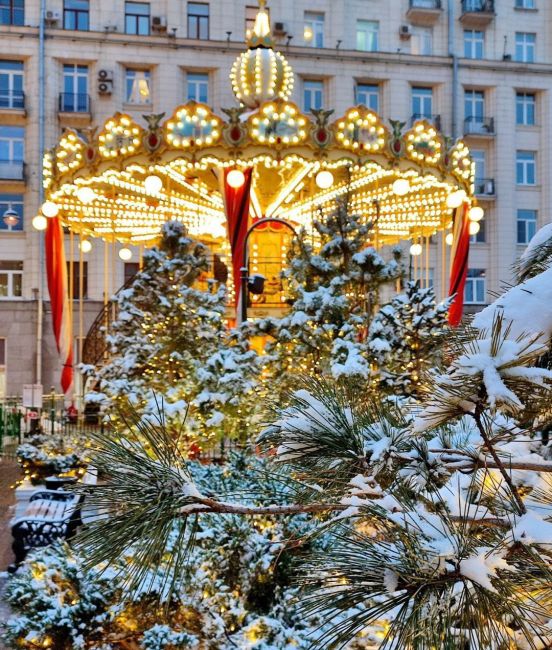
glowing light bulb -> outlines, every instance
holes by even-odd
[[[410,255],[414,256],[418,256],[422,254],[422,245],[418,243],[416,243],[411,245],[410,250]]]
[[[330,171],[326,170],[321,170],[316,176],[315,181],[317,186],[321,189],[328,189],[333,185],[334,181],[334,176]]]
[[[92,247],[92,245],[90,241],[85,239],[81,241],[80,245],[80,249],[83,253],[87,253],[91,251]]]
[[[398,196],[404,196],[409,192],[410,188],[410,184],[408,180],[400,178],[394,181],[392,188],[394,194]]]
[[[475,222],[477,222],[483,219],[484,215],[484,211],[481,207],[477,206],[475,206],[470,209],[468,214],[470,221]]]
[[[91,203],[96,197],[96,195],[93,189],[89,187],[82,187],[77,190],[76,195],[79,201],[85,204]]]
[[[145,189],[148,193],[155,194],[159,193],[163,187],[163,182],[161,178],[155,175],[150,175],[145,178],[144,185]]]
[[[447,207],[451,209],[455,209],[461,206],[462,202],[466,199],[466,194],[464,190],[457,190],[447,196],[446,203]]]
[[[480,226],[479,222],[471,221],[469,225],[469,234],[472,235],[476,235],[480,230]]]
[[[32,226],[38,231],[42,231],[46,229],[47,227],[47,220],[45,216],[41,215],[36,215],[32,220]]]
[[[245,182],[245,175],[241,170],[237,169],[232,169],[228,174],[226,180],[227,184],[233,189],[237,189],[243,186]]]
[[[53,218],[57,216],[59,212],[59,206],[54,202],[48,200],[43,203],[41,207],[41,211],[44,216],[48,218]]]
[[[448,246],[452,246],[454,240],[454,236],[453,233],[448,233],[445,238],[445,241]]]
[[[124,247],[119,250],[119,256],[121,260],[126,261],[130,260],[132,257],[132,251],[128,248]]]

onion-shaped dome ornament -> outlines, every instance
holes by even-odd
[[[266,0],[259,0],[260,9],[257,15],[254,27],[247,40],[248,50],[239,56],[232,67],[231,78],[233,90],[236,97],[242,104],[251,109],[255,109],[265,102],[277,99],[288,100],[293,89],[294,79],[293,71],[283,55],[273,49],[274,43],[272,38],[269,17],[265,8]]]

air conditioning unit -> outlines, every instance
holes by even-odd
[[[411,26],[407,24],[404,24],[400,26],[399,30],[399,34],[400,38],[405,40],[411,38],[412,34],[412,30]]]
[[[118,29],[117,25],[106,25],[104,28],[105,32],[108,33],[114,33],[118,31]]]
[[[45,23],[49,25],[54,25],[61,21],[61,16],[60,12],[49,10],[48,9],[45,13]]]
[[[287,35],[287,30],[284,22],[275,22],[273,32],[275,36],[283,36]]]
[[[98,81],[97,86],[98,94],[104,96],[112,94],[113,90],[113,72],[109,70],[105,69],[100,69],[98,72]]]
[[[151,20],[151,25],[152,31],[163,32],[167,32],[167,24],[165,16],[153,16]]]

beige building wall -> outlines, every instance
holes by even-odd
[[[273,0],[269,4],[273,27],[279,22],[278,44],[296,71],[296,83],[293,99],[302,107],[305,80],[323,81],[324,105],[339,114],[354,103],[356,83],[378,84],[381,116],[409,122],[412,116],[412,87],[421,86],[433,88],[433,114],[440,116],[443,133],[458,137],[464,133],[464,90],[483,91],[485,99],[485,117],[495,119],[493,134],[466,137],[469,146],[486,154],[486,177],[494,180],[496,192],[480,200],[486,212],[484,241],[473,244],[469,267],[485,271],[485,301],[512,279],[511,266],[524,247],[517,243],[517,209],[537,210],[539,226],[550,221],[552,106],[552,2],[548,0],[482,0],[482,8],[493,4],[494,12],[472,11],[478,0]],[[45,0],[46,16],[44,107],[44,139],[46,148],[53,146],[65,126],[81,129],[99,125],[117,110],[124,110],[140,120],[143,113],[171,112],[177,104],[187,101],[186,76],[189,71],[208,74],[209,102],[216,111],[235,104],[228,77],[232,62],[244,48],[246,18],[256,0],[215,0],[193,3],[182,0],[154,0],[143,4],[152,17],[159,17],[167,29],[144,35],[125,34],[125,0],[89,0],[89,31],[64,30],[64,9],[70,9],[70,0]],[[0,130],[7,125],[25,127],[25,180],[0,179],[0,197],[21,194],[24,198],[23,230],[10,232],[0,228],[0,262],[23,262],[22,297],[0,299],[0,338],[6,339],[4,362],[7,394],[20,394],[22,384],[39,379],[48,390],[59,376],[48,309],[45,314],[42,377],[35,377],[37,296],[40,285],[40,234],[32,230],[31,221],[39,206],[40,169],[39,138],[39,40],[40,0],[10,0],[13,7],[25,4],[23,25],[6,24],[11,17],[0,16],[0,60],[23,62],[25,110],[0,107]],[[112,294],[124,281],[124,264],[116,257],[105,278],[102,242],[96,241],[88,259],[88,295],[85,307],[85,331],[101,307],[105,292]],[[62,113],[58,110],[65,63],[87,65],[90,112]],[[126,102],[125,68],[148,70],[151,76],[151,101],[143,105]],[[516,154],[518,150],[535,152],[537,178],[533,187],[516,184]],[[208,8],[209,28],[207,39],[189,38],[187,16],[195,3]],[[518,92],[534,93],[536,100],[536,125],[516,125],[516,96]],[[358,51],[357,32],[363,21],[370,21],[377,30],[377,51]],[[535,50],[534,62],[516,61],[516,33],[534,34]],[[464,58],[465,29],[484,33],[483,58]],[[304,41],[305,26],[315,13],[323,23],[323,47]],[[442,294],[440,244],[431,245],[431,262],[437,292]],[[105,69],[113,72],[113,93],[105,96],[98,93],[98,72]],[[454,86],[454,54],[458,74]]]

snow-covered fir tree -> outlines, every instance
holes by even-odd
[[[279,391],[289,385],[299,376],[306,375],[316,376],[351,377],[367,380],[370,376],[370,361],[366,343],[367,329],[379,300],[379,292],[382,286],[401,277],[400,251],[394,249],[391,261],[386,261],[370,243],[371,225],[364,223],[361,217],[349,213],[346,201],[338,203],[336,209],[314,221],[315,237],[301,232],[289,255],[288,267],[283,273],[290,304],[290,311],[283,318],[267,318],[256,323],[253,332],[267,337],[266,354],[266,371],[272,391],[276,380]]]
[[[247,413],[238,408],[237,403],[255,389],[257,355],[249,349],[246,339],[238,333],[229,332],[225,321],[226,299],[225,287],[205,280],[208,264],[208,248],[188,236],[185,228],[180,222],[172,221],[164,224],[159,245],[144,253],[143,269],[137,273],[130,285],[115,296],[117,315],[108,335],[109,361],[95,372],[101,391],[88,394],[87,399],[103,400],[120,409],[129,404],[140,413],[156,412],[162,402],[168,416],[179,422],[187,410],[191,410],[187,419],[190,428],[196,430],[204,436],[217,430],[227,414],[238,432],[247,425]],[[117,409],[110,409],[111,416],[116,415]],[[197,286],[201,277],[205,286]]]
[[[425,400],[416,404],[389,400],[331,379],[310,379],[284,403],[276,405],[275,414],[258,441],[287,483],[284,501],[266,500],[252,504],[246,494],[219,492],[196,481],[161,424],[152,434],[145,433],[146,451],[106,437],[96,440],[96,459],[108,480],[89,493],[90,504],[110,504],[111,518],[95,522],[80,540],[91,561],[117,560],[127,547],[138,547],[134,581],[139,580],[142,570],[159,564],[176,521],[191,524],[208,516],[283,517],[310,514],[330,541],[322,548],[310,548],[298,563],[297,585],[301,588],[300,609],[304,615],[321,617],[325,627],[314,639],[315,648],[342,647],[386,618],[382,649],[429,650],[546,650],[552,645],[552,461],[546,460],[548,441],[542,434],[551,423],[552,371],[545,365],[552,337],[552,241],[548,236],[524,258],[521,282],[476,316],[472,324],[447,337],[448,368],[431,372]],[[192,549],[187,537],[173,546],[173,564],[183,566]]]
[[[390,303],[381,307],[370,325],[368,337],[368,348],[372,354],[379,373],[380,384],[383,389],[398,395],[417,395],[423,390],[425,376],[430,369],[438,366],[442,358],[443,344],[448,333],[447,315],[451,300],[436,303],[433,287],[422,288],[418,282],[409,281],[401,294],[394,297]]]

